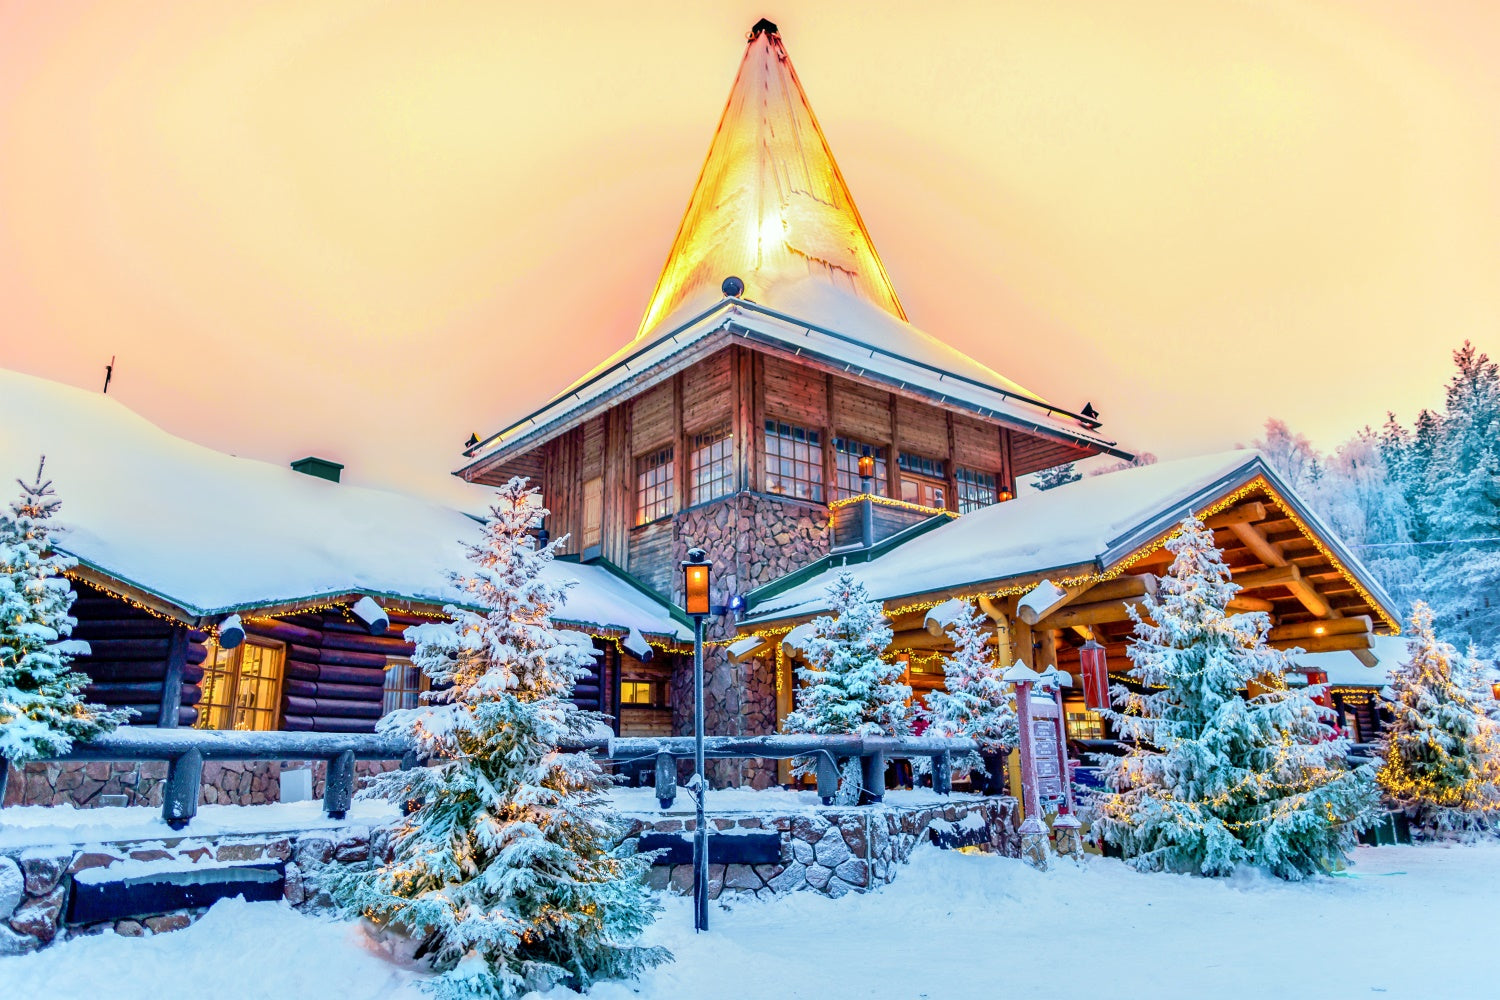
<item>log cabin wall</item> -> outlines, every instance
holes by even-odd
[[[134,710],[131,725],[161,726],[164,708],[168,709],[166,726],[192,726],[198,718],[198,704],[208,634],[151,614],[85,583],[73,582],[77,596],[70,613],[79,621],[71,637],[90,642],[90,654],[75,659],[74,667],[89,676],[91,682],[83,693],[89,701]]]

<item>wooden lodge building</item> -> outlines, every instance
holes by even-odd
[[[480,537],[479,517],[417,498],[338,482],[340,466],[309,458],[288,468],[226,455],[168,435],[111,398],[17,373],[0,371],[0,425],[14,430],[0,439],[0,468],[10,480],[33,477],[40,454],[61,501],[55,546],[79,561],[73,571],[75,637],[89,641],[91,653],[73,662],[93,680],[85,693],[91,701],[134,708],[133,725],[367,733],[388,710],[415,706],[426,678],[411,665],[407,627],[442,617],[444,605],[466,603],[450,574],[467,570],[464,546]],[[554,565],[548,572],[573,586],[558,619],[597,651],[595,673],[575,689],[580,706],[609,714],[626,735],[666,734],[671,722],[652,657],[671,655],[691,635],[680,612],[606,565]],[[67,788],[63,765],[34,764],[8,782],[8,801],[42,803],[126,791],[117,776]],[[258,782],[256,789],[220,786],[215,801],[273,801],[260,774],[224,776],[224,782]],[[490,491],[474,490],[472,510],[484,511]]]
[[[834,569],[851,563],[886,603],[918,692],[940,682],[939,655],[948,641],[923,623],[930,607],[955,596],[976,599],[994,621],[1001,656],[1067,668],[1086,634],[1107,643],[1112,665],[1123,669],[1127,606],[1165,565],[1161,541],[1188,509],[1209,516],[1246,590],[1239,604],[1271,612],[1279,641],[1364,655],[1372,631],[1399,630],[1379,586],[1252,453],[1125,471],[1015,500],[1017,477],[1094,455],[1130,456],[1104,437],[1090,404],[1076,411],[1049,402],[911,325],[852,200],[774,24],[756,24],[697,184],[635,339],[542,407],[470,446],[460,477],[493,485],[520,474],[541,482],[556,534],[567,534],[580,564],[611,564],[676,604],[681,602],[679,565],[690,547],[703,547],[714,566],[714,600],[724,611],[711,620],[706,689],[708,732],[729,735],[773,732],[793,701],[791,629],[823,609],[823,590]],[[1067,597],[1035,621],[1018,616],[1018,600],[1045,578],[1061,585]],[[689,726],[691,685],[682,664],[667,681],[677,733]],[[719,762],[718,779],[769,785],[775,768]],[[1075,733],[1101,736],[1097,722],[1070,710]],[[869,481],[860,476],[859,459],[873,459]]]
[[[823,610],[828,579],[846,565],[885,603],[911,683],[920,695],[940,683],[944,602],[972,599],[991,620],[997,658],[1070,670],[1087,636],[1106,644],[1111,669],[1124,670],[1129,605],[1148,591],[1167,560],[1161,544],[1189,510],[1209,520],[1243,591],[1236,604],[1272,615],[1274,641],[1338,660],[1346,724],[1366,739],[1375,732],[1374,701],[1356,681],[1400,628],[1380,585],[1253,452],[1239,452],[1135,468],[1017,497],[1017,478],[1089,456],[1130,457],[1102,434],[1094,408],[1055,405],[911,325],[876,252],[773,24],[756,24],[698,182],[635,339],[538,410],[469,445],[459,477],[490,486],[522,474],[541,484],[552,537],[568,536],[566,555],[548,570],[574,584],[560,618],[598,651],[596,674],[576,690],[579,703],[606,713],[626,736],[689,732],[692,689],[678,567],[690,547],[703,547],[715,568],[706,689],[709,734],[769,734],[792,707],[799,627]],[[480,525],[476,516],[416,498],[340,483],[337,464],[308,458],[289,469],[222,454],[169,436],[107,397],[0,370],[0,426],[25,429],[0,439],[0,473],[29,477],[42,453],[62,501],[57,548],[77,558],[75,610],[92,700],[135,708],[135,725],[368,732],[386,710],[414,705],[422,685],[404,631],[464,599],[451,580]],[[11,801],[89,800],[119,784],[62,785],[57,765],[36,765],[9,783]],[[763,787],[785,777],[772,762],[714,761],[716,779]],[[1083,739],[1109,734],[1069,695],[1069,732]],[[265,801],[244,779],[217,801]],[[482,514],[489,491],[476,489],[472,511]]]

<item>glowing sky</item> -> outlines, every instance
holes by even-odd
[[[848,3],[507,4],[475,2],[0,3],[0,365],[96,388],[109,355],[119,355],[112,395],[177,433],[228,451],[282,461],[312,452],[347,462],[351,478],[427,490],[458,463],[460,442],[526,412],[632,337],[671,242],[755,18],[774,19],[912,322],[1059,403],[1093,401],[1121,443],[1168,457],[1232,446],[1277,414],[1329,446],[1362,423],[1440,403],[1450,348],[1466,337],[1495,351],[1500,290],[1500,3],[1282,2]]]

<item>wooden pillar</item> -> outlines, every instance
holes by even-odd
[[[825,502],[832,501],[836,495],[837,474],[833,438],[835,433],[834,420],[834,376],[828,373],[825,377],[825,425],[823,435],[823,454],[824,498]]]
[[[179,723],[179,711],[181,707],[182,689],[188,644],[186,627],[178,626],[172,631],[166,660],[157,726],[161,728],[176,728]]]
[[[1059,631],[1055,629],[1042,629],[1038,633],[1034,633],[1039,642],[1038,668],[1043,670],[1048,666],[1056,667]]]
[[[735,344],[731,349],[731,361],[733,408],[733,450],[736,474],[736,491],[751,489],[753,444],[758,438],[758,428],[754,426],[753,403],[753,361],[748,350]]]
[[[1011,625],[1015,659],[1028,667],[1035,669],[1036,664],[1033,644],[1034,638],[1032,627],[1018,618],[1011,618]]]

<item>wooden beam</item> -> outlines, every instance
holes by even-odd
[[[1098,583],[1082,593],[1078,598],[1087,603],[1094,603],[1110,600],[1120,600],[1142,596],[1149,593],[1154,595],[1157,591],[1158,577],[1151,574],[1136,574],[1116,578]]]
[[[1233,613],[1255,612],[1272,613],[1275,609],[1272,601],[1260,598],[1237,596],[1229,601],[1226,607],[1226,611]]]
[[[1255,589],[1280,585],[1285,586],[1300,580],[1300,572],[1296,566],[1281,566],[1257,570],[1238,572],[1232,574],[1233,581],[1245,589]]]
[[[1269,640],[1298,640],[1315,638],[1319,636],[1369,633],[1373,631],[1373,624],[1371,618],[1367,616],[1351,617],[1314,621],[1273,627],[1268,634]]]
[[[1057,610],[1070,602],[1088,589],[1086,585],[1061,587],[1048,580],[1044,580],[1024,596],[1018,608],[1018,618],[1028,625],[1034,625]],[[1050,588],[1050,592],[1045,594],[1046,602],[1038,606],[1038,602],[1025,603],[1030,597],[1044,587]]]
[[[1369,650],[1373,645],[1372,636],[1368,633],[1357,633],[1353,634],[1317,636],[1303,639],[1274,640],[1267,643],[1272,647],[1280,649],[1301,648],[1304,652],[1313,653],[1336,651],[1348,651]]]
[[[1129,620],[1129,607],[1139,606],[1139,600],[1114,600],[1075,605],[1065,608],[1042,620],[1037,627],[1046,629],[1069,628],[1076,626],[1089,626]]]
[[[1216,529],[1255,522],[1264,520],[1267,514],[1265,503],[1257,501],[1250,501],[1209,517],[1204,523],[1210,529]]]
[[[1229,527],[1252,553],[1268,567],[1287,567],[1291,565],[1280,549],[1269,541],[1255,526],[1244,523],[1235,523]],[[1328,618],[1332,613],[1332,607],[1311,581],[1299,577],[1287,583],[1288,588],[1310,613],[1320,618]]]

